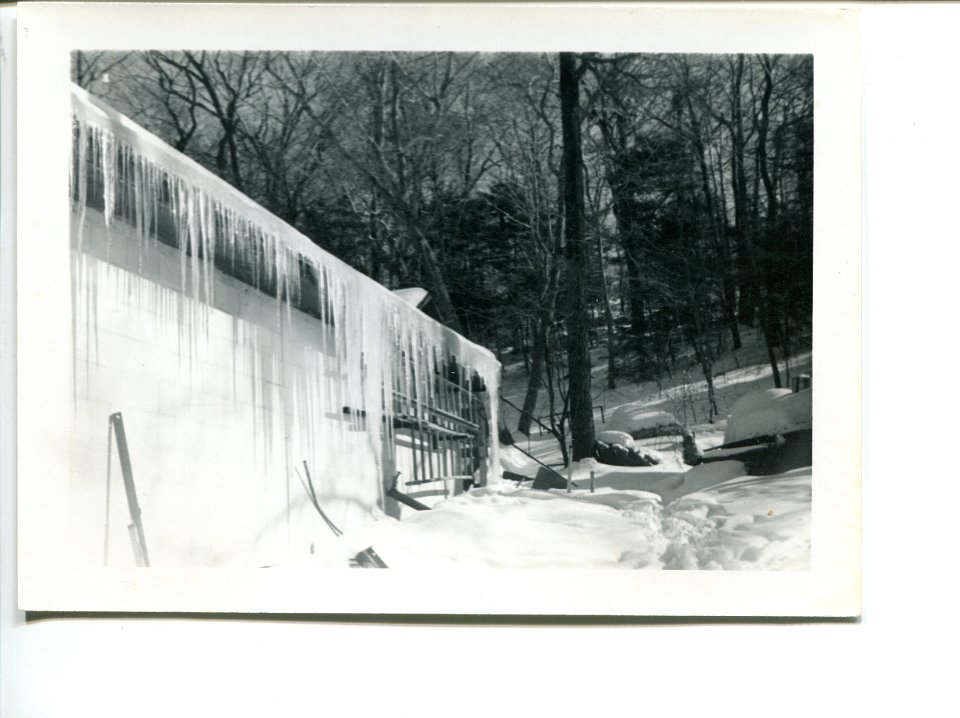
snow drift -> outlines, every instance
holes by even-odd
[[[402,522],[386,519],[344,535],[317,559],[322,565],[343,566],[356,553],[371,545],[391,568],[557,568],[580,569],[804,569],[810,565],[810,470],[799,470],[772,477],[734,477],[666,504],[653,492],[602,487],[592,494],[583,489],[567,494],[564,490],[537,491],[504,483],[475,490],[439,504],[433,511],[424,512]],[[722,478],[730,467],[725,467],[716,478]]]
[[[742,462],[719,461],[684,472],[679,469],[606,467],[588,459],[573,465],[573,477],[580,487],[567,494],[564,489],[541,491],[507,482],[480,488],[443,502],[435,508],[399,522],[387,518],[349,533],[325,547],[317,559],[321,565],[345,566],[351,556],[372,545],[390,568],[468,567],[472,568],[677,569],[805,569],[810,563],[811,470],[800,469],[769,477],[745,476]],[[526,467],[507,446],[500,458],[518,470]],[[588,491],[590,471],[595,475],[596,493]]]

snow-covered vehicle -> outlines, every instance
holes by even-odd
[[[720,446],[703,452],[702,462],[734,459],[744,462],[750,475],[769,475],[804,466],[810,466],[812,462],[812,389],[806,389],[795,392],[788,389],[768,389],[748,393],[735,402],[727,419],[724,443]]]
[[[638,401],[633,403],[623,404],[615,409],[607,425],[608,430],[626,433],[635,440],[675,434],[679,434],[681,427],[675,416],[669,412],[649,409],[644,401]]]

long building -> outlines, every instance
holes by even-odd
[[[72,278],[73,427],[70,434],[69,517],[70,552],[78,565],[271,566],[303,561],[335,534],[319,516],[317,505],[341,531],[389,516],[402,519],[409,508],[395,500],[395,490],[428,504],[495,476],[499,364],[493,354],[433,320],[408,301],[340,261],[225,182],[78,87],[73,87]]]

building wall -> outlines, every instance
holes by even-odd
[[[214,271],[211,304],[192,299],[179,250],[153,242],[146,256],[132,226],[114,221],[108,230],[102,213],[87,210],[82,225],[82,251],[74,250],[75,350],[74,429],[72,433],[70,500],[74,558],[83,563],[133,564],[133,553],[126,529],[130,521],[115,449],[108,482],[108,416],[122,412],[151,565],[271,565],[309,557],[312,547],[333,537],[312,506],[295,471],[307,460],[323,508],[342,529],[370,520],[382,499],[383,484],[370,434],[338,411],[342,389],[329,329],[319,320],[278,305],[276,300],[224,274]]]
[[[497,463],[494,435],[499,364],[489,351],[466,340],[333,256],[213,174],[76,86],[72,98],[75,127],[70,255],[71,341],[63,350],[71,359],[72,418],[65,431],[70,469],[64,480],[68,517],[53,530],[67,530],[69,563],[83,565],[130,565],[134,556],[127,530],[130,519],[115,451],[111,456],[107,420],[118,411],[123,416],[150,562],[154,566],[265,566],[304,560],[334,536],[311,504],[304,482],[306,460],[322,509],[346,531],[385,512],[403,516],[385,494],[396,470],[403,480],[418,473],[398,427],[413,424],[416,450],[444,444],[423,431],[424,422],[443,421],[442,408],[464,405],[491,451],[468,464],[482,476]],[[61,436],[58,416],[50,426],[28,411],[32,436]],[[416,488],[432,502],[457,488],[443,483]],[[487,407],[476,415],[475,391],[486,397]],[[450,391],[448,373],[459,377],[457,387]]]

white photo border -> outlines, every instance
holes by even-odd
[[[861,178],[860,38],[858,10],[819,6],[451,5],[326,5],[320,6],[63,3],[35,3],[18,8],[18,244],[17,248],[18,362],[18,597],[21,610],[44,611],[393,614],[701,616],[856,616],[860,610]],[[57,451],[70,437],[70,364],[64,341],[70,334],[69,211],[67,187],[70,140],[68,83],[71,50],[141,49],[388,50],[724,52],[813,53],[815,105],[814,396],[813,548],[811,570],[778,572],[497,570],[442,572],[197,569],[77,569],[59,561],[68,491],[66,455]]]

